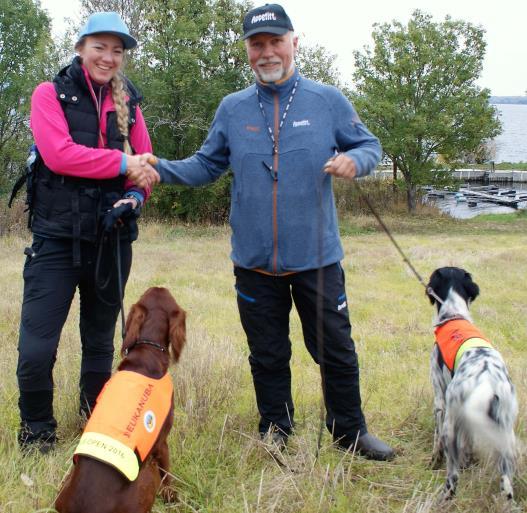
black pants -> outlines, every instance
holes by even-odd
[[[20,392],[19,408],[23,427],[37,438],[39,433],[53,432],[56,426],[52,408],[53,394],[53,379],[52,374],[61,332],[66,319],[77,287],[80,295],[80,328],[82,353],[80,375],[81,409],[87,411],[94,406],[97,395],[111,373],[115,326],[120,307],[116,263],[115,244],[105,244],[100,267],[101,278],[112,276],[108,285],[103,291],[97,292],[95,282],[95,269],[97,257],[97,244],[81,241],[81,267],[73,267],[72,240],[44,238],[35,235],[32,246],[24,266],[24,290],[19,339],[17,375]],[[123,288],[129,274],[132,256],[131,244],[127,241],[120,241]]]
[[[323,363],[323,370],[327,427],[336,439],[343,438],[353,442],[356,436],[367,432],[365,420],[361,408],[358,361],[352,337],[345,291],[344,273],[340,264],[336,263],[322,269],[323,280],[323,350],[320,356],[317,341],[317,270],[301,272],[285,276],[270,276],[236,267],[235,272],[239,311],[242,324],[248,339],[250,354],[249,358],[260,416],[259,431],[264,434],[272,425],[289,434],[294,426],[294,407],[291,394],[291,373],[290,369],[291,347],[289,336],[289,317],[293,300],[300,317],[305,345],[316,363]]]

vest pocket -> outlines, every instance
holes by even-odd
[[[79,208],[80,212],[94,212],[98,209],[99,205],[99,200],[101,195],[100,191],[96,188],[85,188],[83,187],[79,189]]]
[[[34,216],[48,219],[53,207],[54,201],[54,191],[51,182],[46,178],[38,178],[37,185],[35,190],[34,207]]]

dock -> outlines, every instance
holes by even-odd
[[[518,208],[519,199],[509,197],[503,194],[491,194],[471,189],[464,188],[460,188],[459,191],[467,198],[481,199],[483,201],[499,204],[514,208]]]
[[[495,183],[500,184],[527,183],[527,171],[517,170],[504,171],[498,170],[492,171],[486,170],[472,169],[466,168],[468,169],[459,169],[452,172],[452,176],[457,179],[469,183],[474,183],[472,182],[487,184]],[[384,169],[377,169],[373,175],[385,178],[391,178],[393,175],[393,171]]]
[[[460,169],[452,172],[452,174],[455,178],[468,182],[478,182],[487,184],[491,183],[508,184],[518,182],[523,183],[527,182],[527,171],[514,170],[506,171],[490,171],[471,169]]]

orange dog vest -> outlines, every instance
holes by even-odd
[[[436,342],[438,346],[445,364],[451,372],[455,371],[465,351],[471,348],[478,347],[493,347],[482,333],[472,324],[468,321],[461,319],[457,319],[449,321],[435,329]]]
[[[111,465],[121,472],[131,481],[137,479],[140,463],[144,461],[155,443],[172,405],[173,385],[171,377],[167,372],[161,379],[149,378],[138,373],[129,371],[119,371],[107,382],[97,399],[96,405],[82,435],[74,455],[83,455],[95,458]]]

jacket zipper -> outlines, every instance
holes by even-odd
[[[102,135],[101,129],[101,125],[102,91],[103,85],[99,89],[99,98],[96,97],[94,90],[90,82],[88,82],[88,86],[92,99],[94,102],[96,107],[98,122],[98,132],[100,147],[105,148],[106,146],[104,142],[104,139]]]
[[[275,179],[273,182],[273,254],[273,269],[275,274],[277,274],[278,242],[278,233],[277,210],[278,175],[278,165],[279,157],[278,159],[279,143],[279,99],[278,94],[274,91],[274,135],[275,133],[273,152],[273,167]]]
[[[99,141],[104,149],[105,145],[101,130],[101,124],[102,94],[102,90],[104,86],[99,87],[99,96],[97,104],[98,122],[98,127]]]

